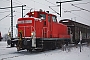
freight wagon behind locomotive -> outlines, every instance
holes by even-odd
[[[26,49],[30,51],[35,50],[43,50],[50,49],[61,48],[62,44],[65,44],[66,43],[67,45],[70,40],[70,35],[68,33],[68,27],[65,25],[61,23],[59,23],[58,24],[56,15],[51,14],[47,12],[43,11],[39,10],[41,11],[35,11],[27,13],[27,16],[29,17],[19,18],[17,22],[18,36],[19,38],[16,44],[17,44],[17,49],[18,51],[24,49]],[[13,41],[12,42],[13,44]]]
[[[73,21],[69,19],[63,19],[65,20],[60,20],[59,22],[64,24],[67,25],[69,30],[68,31],[71,36],[71,42],[76,43],[74,44],[78,44],[80,40],[80,32],[81,30],[82,38],[82,42],[81,40],[82,44],[84,42],[90,42],[90,26],[84,24],[74,21]]]

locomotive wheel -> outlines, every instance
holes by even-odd
[[[27,49],[27,51],[32,52],[32,49]]]
[[[14,47],[14,43],[11,43],[11,47]]]
[[[35,51],[42,52],[46,50],[43,49],[39,49]]]
[[[10,45],[11,44],[11,40],[7,40],[7,44]]]

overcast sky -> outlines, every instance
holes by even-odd
[[[30,9],[33,8],[33,10],[37,10],[41,9],[45,11],[47,11],[47,10],[51,12],[49,13],[52,13],[56,15],[57,15],[58,19],[58,21],[62,19],[69,18],[67,19],[72,19],[74,21],[80,22],[87,25],[90,25],[90,1],[88,0],[84,0],[76,2],[64,3],[62,5],[62,14],[61,12],[62,16],[63,17],[61,17],[54,12],[54,11],[49,8],[50,5],[55,11],[59,12],[59,7],[56,6],[60,4],[56,4],[56,2],[62,1],[66,1],[64,0],[13,0],[13,6],[18,6],[25,5],[27,6],[23,8],[26,9],[24,11],[24,15],[28,12],[29,12]],[[0,32],[1,30],[2,34],[4,34],[8,33],[8,32],[10,29],[11,22],[10,13],[10,9],[0,9]],[[12,14],[14,15],[13,20],[14,18],[14,26],[16,25],[17,21],[17,19],[21,17],[22,16],[21,13],[21,7],[17,7],[19,8],[14,8],[13,11],[16,11]],[[0,8],[5,7],[9,7],[10,5],[10,1],[12,0],[1,0],[0,3]],[[84,10],[80,10],[80,9],[73,6],[70,4],[75,4],[73,5],[86,9]],[[16,31],[16,28],[14,27],[14,31]],[[8,17],[4,18],[4,17],[8,15]],[[76,11],[71,11],[73,10],[78,10]]]

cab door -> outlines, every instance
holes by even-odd
[[[48,34],[51,39],[52,36],[52,24],[51,17],[52,16],[48,15]]]

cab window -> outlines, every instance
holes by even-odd
[[[40,18],[42,19],[46,19],[46,14],[40,14]]]
[[[49,15],[48,17],[48,21],[51,22],[50,17]]]
[[[53,22],[57,22],[57,17],[56,16],[52,16],[52,18]]]

